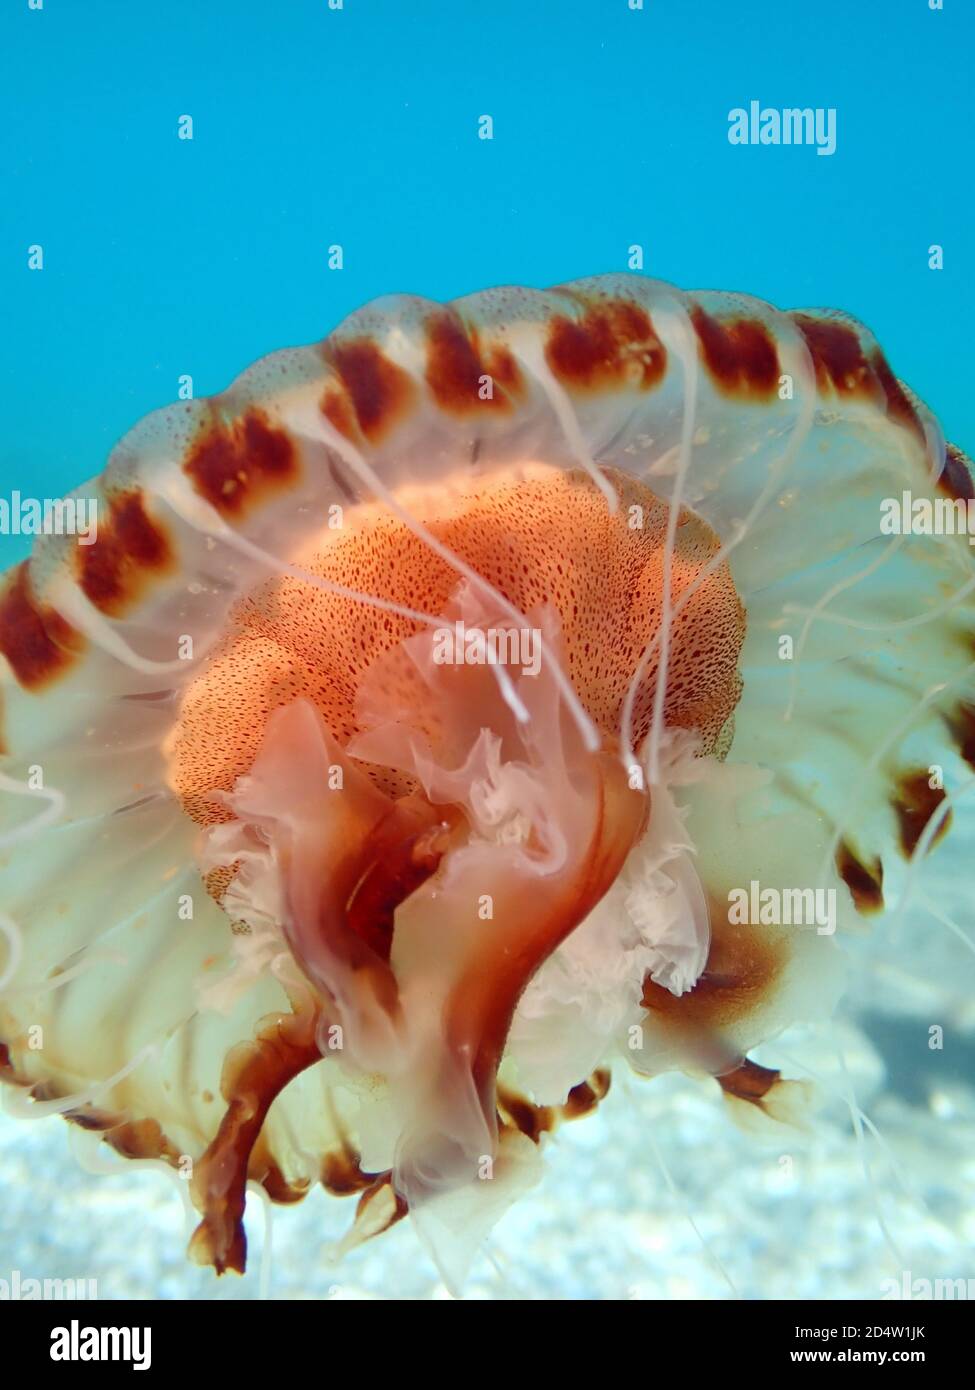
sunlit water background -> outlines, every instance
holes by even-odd
[[[41,12],[13,3],[1,15],[0,361],[5,388],[0,491],[55,496],[101,469],[111,444],[144,412],[171,401],[185,372],[200,395],[218,390],[264,352],[317,338],[369,297],[399,290],[445,299],[492,283],[544,284],[625,267],[629,246],[643,245],[646,271],[682,285],[744,289],[783,306],[836,304],[873,327],[897,370],[939,414],[948,435],[971,452],[975,439],[969,341],[975,298],[969,145],[974,104],[967,66],[975,22],[960,6],[820,4],[810,11],[768,3],[552,3],[457,6],[298,0],[276,16],[256,1],[138,7],[111,0],[64,8],[49,1]],[[618,1075],[597,1115],[565,1127],[546,1147],[546,1180],[501,1221],[465,1292],[472,1298],[880,1297],[888,1280],[975,1278],[975,952],[918,903],[850,945],[851,989],[833,1025],[780,1038],[758,1058],[821,1079],[821,1104],[804,1133],[782,1129],[765,1142],[735,1129],[713,1084],[669,1076],[650,1083]],[[446,1297],[407,1223],[334,1266],[327,1252],[351,1219],[351,1204],[316,1193],[300,1206],[274,1210],[268,1253],[261,1201],[248,1204],[251,1266],[246,1278],[217,1280],[184,1260],[188,1223],[178,1179],[103,1156],[114,1175],[90,1175],[72,1150],[81,1137],[56,1118],[26,1124],[0,1116],[0,1276],[97,1279],[99,1297]],[[807,148],[735,149],[726,141],[728,111],[750,102],[836,107],[838,150],[828,159]],[[953,834],[926,865],[920,890],[971,939],[975,805],[961,801]],[[0,536],[3,568],[25,553],[22,539]],[[27,246],[44,245],[44,272],[27,271]],[[327,247],[342,244],[346,268],[327,270]],[[480,115],[493,115],[495,140],[476,139]],[[176,140],[181,115],[194,116],[194,141]],[[945,246],[945,270],[927,268],[931,244]],[[928,1047],[933,1025],[946,1030],[943,1051]]]

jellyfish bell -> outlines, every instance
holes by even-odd
[[[285,1203],[318,1185],[360,1198],[346,1249],[408,1215],[452,1288],[509,1202],[538,1180],[541,1135],[598,1105],[621,1058],[647,1077],[673,1069],[713,1077],[734,1107],[772,1122],[792,1114],[798,1090],[748,1054],[793,1022],[829,1013],[843,985],[842,950],[812,919],[734,913],[729,904],[751,885],[800,905],[817,890],[834,893],[840,937],[881,908],[948,824],[950,801],[928,770],[975,759],[970,550],[964,537],[881,533],[886,497],[973,498],[970,470],[859,324],[826,312],[781,313],[745,296],[683,292],[638,276],[604,276],[547,292],[496,289],[443,306],[404,296],[367,305],[318,345],[266,357],[219,397],[172,406],[135,427],[85,494],[98,500],[97,541],[44,535],[0,593],[4,762],[0,830],[0,1064],[23,1114],[60,1111],[128,1156],[159,1159],[187,1173],[200,1218],[191,1254],[220,1271],[245,1267],[244,1200],[248,1180]]]

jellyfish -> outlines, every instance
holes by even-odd
[[[0,592],[3,774],[0,783],[0,1072],[18,1114],[61,1113],[127,1158],[159,1160],[187,1177],[198,1220],[190,1256],[220,1272],[245,1269],[247,1185],[289,1204],[318,1186],[357,1199],[343,1251],[407,1218],[450,1287],[457,1289],[497,1219],[541,1178],[545,1135],[599,1107],[616,1069],[706,1077],[739,1117],[774,1126],[797,1118],[807,1089],[749,1055],[794,1022],[829,1017],[845,985],[844,942],[906,891],[916,862],[944,836],[964,762],[975,765],[973,555],[966,536],[885,529],[885,503],[903,497],[964,509],[975,497],[970,466],[857,321],[827,310],[783,312],[746,295],[683,291],[642,276],[603,275],[544,292],[504,287],[443,304],[401,295],[368,304],[316,345],[266,356],[222,394],[153,412],[116,446],[102,475],[75,494],[97,502],[97,539],[43,534]]]

